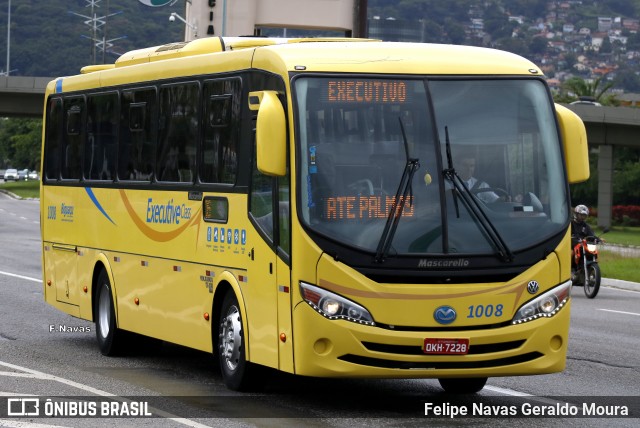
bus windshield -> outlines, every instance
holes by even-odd
[[[300,211],[303,223],[314,232],[341,244],[378,255],[383,241],[387,255],[451,254],[484,255],[523,250],[561,232],[568,221],[567,194],[561,151],[552,104],[544,82],[537,79],[431,79],[304,75],[294,79],[299,175]]]

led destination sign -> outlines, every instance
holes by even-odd
[[[405,103],[407,100],[407,91],[406,82],[401,81],[383,80],[350,80],[329,80],[327,86],[327,101],[332,102],[374,103]]]
[[[392,196],[338,196],[324,199],[324,218],[327,220],[342,220],[381,219],[386,219],[393,208],[395,198]],[[402,217],[414,217],[414,210],[413,197],[408,197],[404,204],[402,213]],[[400,202],[396,208],[396,213],[400,209]],[[400,197],[401,201],[405,198]]]

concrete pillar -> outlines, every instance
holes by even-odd
[[[600,228],[611,227],[612,215],[613,193],[613,145],[599,145],[598,172],[598,218],[597,223]]]

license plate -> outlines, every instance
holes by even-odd
[[[469,347],[469,339],[457,339],[435,338],[424,338],[423,351],[426,354],[449,355],[464,355],[468,353]]]

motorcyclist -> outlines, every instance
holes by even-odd
[[[581,204],[576,206],[574,210],[574,214],[571,226],[571,233],[573,238],[574,236],[576,240],[574,244],[580,240],[588,236],[594,236],[594,233],[590,226],[586,222],[587,217],[588,219],[589,214],[589,210],[586,206]]]
[[[587,217],[588,219],[589,213],[589,208],[581,204],[576,206],[574,210],[574,214],[571,225],[572,249],[572,256],[573,256],[573,248],[583,239],[588,236],[594,236],[594,233],[590,226],[586,222]],[[572,258],[572,265],[574,262],[574,256]]]

